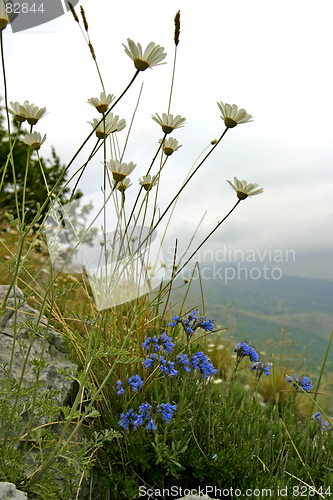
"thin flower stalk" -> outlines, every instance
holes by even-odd
[[[218,140],[195,169],[193,172],[184,183],[172,200],[170,202],[164,212],[160,215],[159,219],[152,229],[151,233],[155,230],[180,194],[196,173],[209,156],[218,145],[223,138],[229,128],[227,126],[224,131]],[[208,236],[204,241],[205,242],[210,236],[219,226],[231,212],[235,209],[239,202],[238,202],[228,214],[219,224]],[[149,234],[146,239],[150,236]],[[197,248],[199,249],[202,245]],[[142,245],[146,242],[144,241]],[[137,251],[141,248],[139,247]],[[163,141],[160,146],[161,147]],[[181,269],[184,267],[183,265]],[[177,274],[179,274],[179,270]]]

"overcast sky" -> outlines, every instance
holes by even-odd
[[[114,111],[129,122],[143,81],[143,92],[123,161],[138,163],[130,177],[133,184],[127,192],[128,208],[137,192],[138,178],[145,174],[162,136],[161,129],[151,118],[151,114],[167,112],[174,54],[173,20],[177,10],[181,10],[181,29],[171,113],[186,117],[186,125],[172,134],[183,146],[168,161],[162,173],[158,204],[162,212],[179,188],[196,158],[213,139],[218,139],[225,128],[216,102],[234,103],[254,116],[254,121],[231,129],[188,185],[178,203],[169,227],[166,247],[173,245],[176,237],[180,249],[185,249],[206,209],[207,214],[193,242],[193,249],[236,202],[236,195],[225,180],[236,176],[264,188],[264,194],[243,201],[203,248],[216,252],[226,247],[233,250],[282,252],[294,250],[295,260],[278,264],[286,274],[333,279],[333,209],[332,205],[333,163],[332,121],[333,111],[332,33],[331,24],[333,10],[332,1],[281,0],[277,2],[238,0],[231,2],[207,1],[195,4],[188,0],[159,3],[147,0],[120,2],[83,0],[91,37],[107,92],[119,96],[134,74],[134,65],[122,47],[128,37],[145,46],[152,41],[165,47],[167,64],[142,72]],[[9,26],[4,32],[5,59],[9,100],[22,103],[26,99],[49,111],[35,129],[48,137],[41,150],[42,156],[49,157],[52,145],[63,163],[67,163],[91,130],[88,121],[99,115],[86,101],[90,97],[97,97],[102,90],[94,64],[79,28],[70,13],[41,26],[13,35]],[[87,195],[98,192],[103,180],[102,151],[89,165],[82,179],[81,190]],[[71,173],[81,165],[95,143],[93,137],[72,168]],[[126,137],[126,129],[117,135],[122,148]],[[156,162],[153,174],[159,169]]]

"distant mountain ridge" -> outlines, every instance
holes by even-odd
[[[280,279],[234,279],[226,284],[220,279],[202,279],[202,284],[205,303],[206,315],[222,326],[227,326],[235,339],[239,341],[246,338],[257,346],[263,347],[267,339],[279,336],[279,327],[290,327],[290,337],[300,350],[308,344],[308,356],[313,366],[318,366],[326,351],[329,338],[333,328],[333,281],[317,279],[304,278],[296,276],[283,275]],[[200,287],[198,278],[191,285],[184,311],[196,306],[202,312]],[[181,300],[187,291],[185,284],[172,293],[172,302]],[[328,360],[328,367],[333,370],[333,345]],[[178,278],[175,282],[175,289],[184,282]],[[232,313],[228,312],[228,306],[232,309]],[[210,275],[207,270],[206,276]]]

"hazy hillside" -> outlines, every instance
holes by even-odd
[[[205,301],[206,315],[214,319],[216,323],[229,327],[228,334],[233,336],[236,341],[247,339],[260,349],[264,348],[266,341],[275,338],[277,343],[281,336],[280,327],[290,327],[289,337],[295,342],[297,351],[301,351],[304,346],[308,346],[306,357],[308,362],[314,367],[318,365],[325,353],[330,335],[333,328],[333,281],[319,280],[284,275],[280,280],[232,280],[227,285],[221,280],[202,280]],[[202,310],[199,281],[195,279],[192,283],[186,302],[186,309],[197,307],[201,314]],[[182,300],[186,292],[186,285],[182,286],[183,281],[177,280],[178,288],[172,294],[173,304],[178,300]],[[333,346],[329,358],[331,369],[333,369]],[[174,312],[180,307],[175,305]]]

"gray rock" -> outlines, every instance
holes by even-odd
[[[62,335],[49,327],[47,332],[47,318],[42,316],[39,323],[39,330],[32,343],[27,365],[24,371],[22,383],[22,387],[31,387],[35,380],[35,376],[31,360],[40,358],[42,350],[43,338],[46,334],[47,341],[45,346],[43,358],[50,365],[41,371],[40,379],[45,384],[39,390],[54,389],[61,391],[56,400],[60,406],[68,404],[71,400],[76,390],[76,383],[58,372],[58,368],[65,369],[69,368],[76,373],[77,366],[68,359],[68,352]],[[13,359],[10,377],[19,382],[22,372],[23,357],[17,339],[23,340],[28,348],[30,341],[29,333],[31,334],[33,328],[26,326],[20,327],[24,322],[29,321],[36,325],[39,317],[39,312],[26,304],[22,291],[16,287],[15,291],[16,297],[16,304],[14,298],[14,289],[11,289],[7,302],[5,315],[0,316],[0,366],[5,364],[9,367],[12,352],[15,324],[15,308],[16,310],[16,339],[14,348]],[[0,285],[0,308],[4,301],[8,286]],[[0,382],[8,376],[0,367]]]
[[[0,500],[26,500],[27,498],[27,494],[21,491],[16,489],[16,487],[13,483],[1,482],[0,483]]]
[[[10,291],[6,304],[6,311],[0,318],[0,386],[9,376],[11,382],[19,382],[22,372],[25,355],[21,352],[19,342],[24,342],[27,350],[31,344],[27,363],[23,372],[22,387],[32,388],[36,381],[36,376],[33,370],[34,365],[30,362],[34,359],[40,359],[42,352],[44,339],[46,338],[43,355],[43,359],[49,365],[40,371],[39,381],[43,383],[37,390],[41,394],[48,390],[56,390],[61,392],[53,398],[57,406],[66,406],[72,403],[77,392],[78,386],[77,382],[59,373],[58,369],[68,369],[75,374],[77,370],[77,365],[70,361],[63,336],[52,328],[47,326],[47,318],[42,315],[39,321],[37,333],[33,338],[32,334],[37,324],[39,316],[39,312],[28,305],[21,290],[15,287],[16,300],[14,296],[14,288]],[[25,457],[25,462],[30,473],[39,465],[35,458],[39,452],[29,445]],[[5,298],[9,286],[0,286],[0,310]],[[21,500],[28,498],[18,491],[16,496],[1,496],[0,488],[0,500],[10,498]],[[63,429],[60,424],[47,427],[50,431],[60,435]],[[34,427],[48,423],[48,418],[46,415],[34,422]],[[29,418],[30,414],[27,410],[23,415],[21,432],[25,432],[23,427]],[[64,479],[60,476],[55,478],[61,487]],[[10,373],[6,373],[9,367],[13,350],[13,355]],[[29,396],[22,396],[21,401],[28,402]],[[13,345],[14,335],[15,339],[14,350]],[[32,323],[22,325],[28,321]]]

